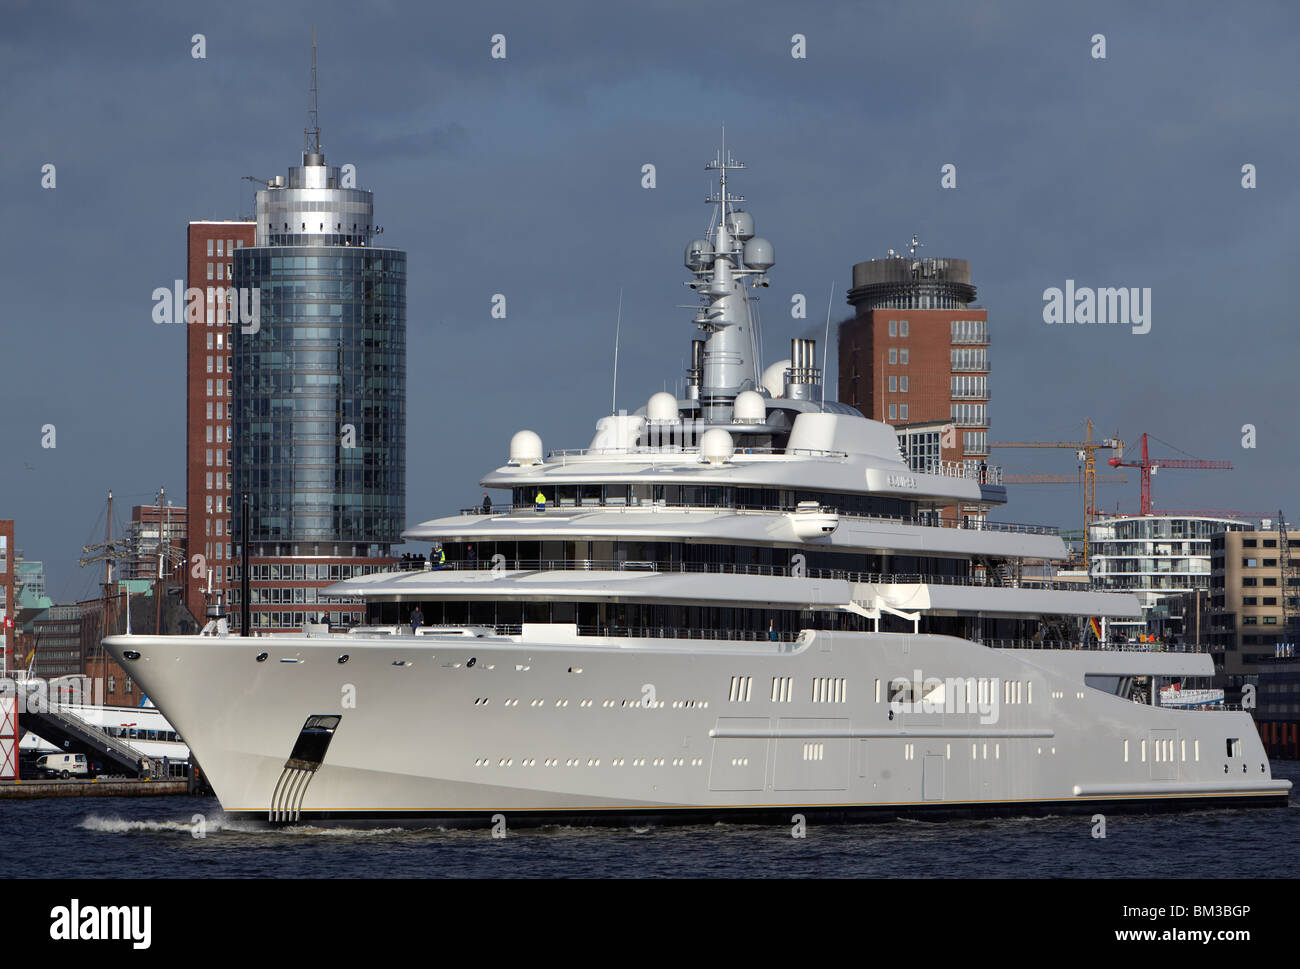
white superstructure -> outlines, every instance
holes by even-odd
[[[919,813],[1055,811],[1172,803],[1283,803],[1291,784],[1273,779],[1252,719],[1243,712],[1168,709],[1132,700],[1165,684],[1213,674],[1209,654],[1103,649],[1082,631],[1088,618],[1138,616],[1137,598],[1020,578],[1025,559],[1065,561],[1068,551],[1053,529],[985,521],[1006,499],[995,470],[937,465],[927,474],[907,467],[892,429],[824,396],[813,341],[793,340],[790,359],[763,368],[751,293],[774,265],[773,251],[727,188],[727,174],[741,167],[723,152],[710,166],[721,174],[709,231],[686,249],[689,285],[701,299],[685,395],[656,394],[637,413],[602,416],[588,448],[549,451],[531,430],[513,435],[506,462],[481,481],[506,501],[423,522],[404,537],[440,548],[446,565],[362,576],[329,589],[365,600],[370,624],[339,636],[317,627],[298,635],[240,638],[216,620],[198,637],[113,637],[105,642],[189,742],[227,812],[277,821],[426,817],[444,823],[482,823],[500,812],[510,824],[565,819],[851,818]],[[939,510],[960,504],[981,509],[975,520],[945,521]]]

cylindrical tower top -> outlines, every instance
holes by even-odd
[[[945,309],[961,309],[976,299],[976,289],[971,280],[970,262],[964,259],[893,256],[854,264],[853,285],[848,294],[848,302],[860,310],[880,308]]]

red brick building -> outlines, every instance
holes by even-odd
[[[980,464],[987,460],[989,415],[987,311],[971,306],[976,296],[967,260],[894,256],[855,264],[849,300],[857,313],[839,325],[840,400],[858,408],[865,416],[896,426],[906,448],[946,461]]]
[[[157,578],[160,536],[168,562],[168,575],[179,575],[177,559],[185,556],[187,536],[187,508],[168,505],[132,506],[128,535],[131,558],[119,562],[118,573],[121,579],[153,579]]]
[[[192,221],[187,228],[187,287],[204,293],[202,320],[186,325],[187,395],[186,496],[187,530],[184,603],[201,623],[206,611],[205,589],[211,572],[211,585],[229,603],[228,590],[236,586],[234,548],[229,534],[234,513],[231,509],[231,374],[231,274],[234,250],[253,245],[255,223],[239,221]],[[176,320],[184,321],[183,307],[175,307]]]

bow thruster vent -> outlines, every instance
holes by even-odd
[[[323,761],[333,735],[341,719],[340,715],[313,715],[308,717],[299,734],[273,792],[268,819],[272,822],[298,821],[305,792],[312,777]]]

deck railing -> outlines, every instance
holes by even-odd
[[[819,568],[795,569],[791,567],[757,564],[663,562],[647,560],[622,560],[576,559],[572,560],[506,559],[500,565],[500,571],[627,571],[674,574],[720,574],[825,579],[872,584],[923,584],[1001,588],[1091,591],[1087,584],[1075,582],[1056,582],[1032,577],[992,579],[987,576],[962,576],[916,573],[879,573]],[[493,571],[496,567],[491,559],[449,562],[437,569],[426,563],[400,563],[394,572],[465,571]]]
[[[493,516],[562,514],[574,511],[612,511],[619,512],[652,510],[658,508],[669,508],[677,510],[710,511],[724,510],[740,514],[794,514],[801,510],[791,506],[747,506],[741,507],[718,504],[669,502],[652,500],[625,505],[573,503],[559,504],[548,500],[545,512],[538,512],[535,505],[493,505],[489,514]],[[962,520],[857,514],[840,511],[833,508],[821,507],[819,513],[832,513],[848,519],[902,525],[1006,533],[1059,535],[1059,527],[1052,526],[990,521],[979,519]],[[477,516],[485,514],[481,506],[458,509],[461,516]]]

